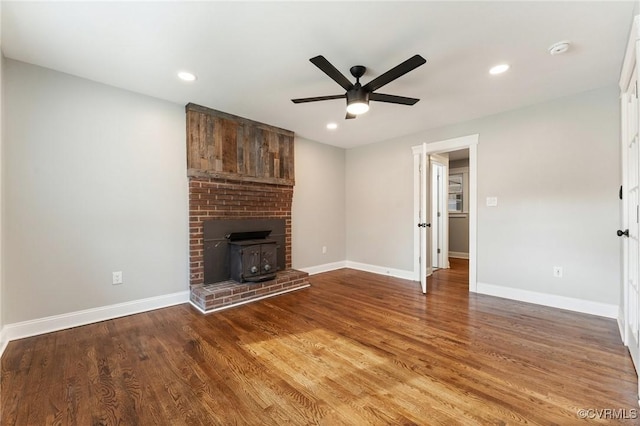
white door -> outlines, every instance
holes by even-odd
[[[429,257],[427,228],[431,226],[428,221],[428,184],[430,173],[430,164],[429,159],[426,153],[426,143],[423,143],[422,149],[419,158],[419,194],[420,202],[418,217],[418,226],[420,230],[420,261],[420,279],[422,292],[426,294],[427,290],[427,261]]]
[[[448,238],[449,233],[448,224],[448,206],[447,202],[448,196],[448,154],[431,154],[429,158],[431,170],[430,212],[431,234],[431,265],[433,270],[441,268],[449,268],[448,255]]]
[[[622,200],[622,229],[618,230],[618,235],[623,238],[623,256],[622,283],[624,300],[622,308],[623,312],[620,318],[623,339],[628,348],[636,370],[639,375],[638,392],[640,396],[640,302],[639,279],[640,242],[640,161],[639,136],[640,114],[638,102],[638,71],[637,67],[640,35],[640,17],[635,15],[620,77],[619,85],[621,90],[621,146],[622,168],[622,186],[621,190]]]
[[[639,306],[640,300],[638,264],[640,253],[640,241],[639,228],[640,212],[639,208],[640,194],[640,177],[639,173],[640,159],[638,124],[639,119],[636,70],[634,69],[627,87],[622,97],[623,120],[622,125],[623,185],[623,229],[618,231],[618,235],[624,238],[623,247],[623,259],[624,263],[623,278],[625,301],[625,340],[637,371],[640,371],[640,339]]]

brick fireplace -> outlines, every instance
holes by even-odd
[[[209,312],[309,286],[306,273],[292,269],[291,246],[291,209],[293,193],[293,133],[249,120],[188,103],[187,108],[187,149],[189,192],[189,239],[191,303],[204,312]],[[205,283],[204,265],[205,260],[204,221],[229,219],[283,219],[285,224],[284,270],[278,272],[275,279],[258,283],[238,283],[229,279],[215,283]]]
[[[285,220],[285,269],[290,269],[292,265],[291,258],[291,207],[293,188],[286,186],[252,183],[240,183],[208,178],[209,179],[189,177],[190,272],[190,285],[204,284],[204,245],[203,224],[205,220],[226,219],[251,219],[260,218]]]

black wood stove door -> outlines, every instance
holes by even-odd
[[[269,240],[251,240],[247,241],[230,242],[230,266],[231,278],[237,282],[256,281],[262,281],[274,278],[278,269],[277,264],[277,242]]]

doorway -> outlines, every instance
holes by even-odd
[[[422,144],[412,147],[414,158],[414,217],[417,221],[414,225],[414,279],[421,282],[423,293],[427,293],[426,277],[432,262],[430,254],[432,250],[429,243],[431,236],[430,228],[431,224],[426,222],[426,214],[428,210],[431,190],[430,179],[430,156],[434,154],[441,154],[468,148],[469,152],[469,181],[468,202],[469,209],[468,213],[469,223],[469,291],[477,292],[477,224],[476,220],[477,204],[477,149],[479,134]]]

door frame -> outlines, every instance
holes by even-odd
[[[418,218],[422,197],[427,195],[420,193],[420,159],[421,155],[439,154],[464,149],[469,149],[469,262],[469,292],[477,292],[477,160],[479,133],[470,135],[423,144],[412,147],[414,159],[414,218]],[[421,244],[420,235],[421,228],[417,228],[417,219],[412,224],[414,231],[414,280],[420,281],[420,248]]]

